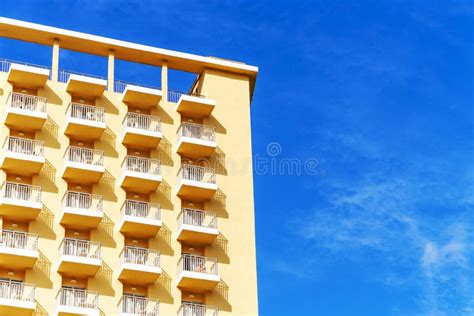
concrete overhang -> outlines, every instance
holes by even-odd
[[[53,46],[55,39],[59,40],[60,48],[101,56],[108,56],[111,49],[114,51],[115,58],[127,61],[156,66],[160,67],[165,60],[168,64],[168,67],[173,69],[200,74],[207,68],[230,72],[249,76],[250,80],[250,95],[252,96],[258,71],[258,67],[239,62],[213,57],[208,57],[175,51],[139,44],[73,31],[2,17],[0,17],[0,36],[49,46]]]

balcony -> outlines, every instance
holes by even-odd
[[[95,275],[98,271],[102,264],[101,255],[101,247],[100,243],[77,239],[68,238],[64,238],[60,246],[60,256],[58,272],[64,275],[80,277],[90,277]]]
[[[47,118],[46,110],[47,104],[47,99],[43,97],[39,97],[15,92],[11,92],[8,97],[6,107],[5,124],[11,128],[16,128],[22,130],[40,130],[43,126]]]
[[[119,314],[122,316],[159,316],[159,302],[160,301],[156,300],[128,295],[123,295],[119,303]],[[191,314],[188,315],[191,316]],[[198,316],[198,314],[195,315]]]
[[[207,99],[203,96],[192,94],[193,95],[185,94],[181,94],[175,108],[180,114],[184,116],[196,118],[200,118],[205,117],[211,115],[213,110],[216,105],[216,101]]]
[[[104,162],[103,151],[86,148],[71,146],[69,146],[65,153],[65,165],[63,173],[63,178],[71,182],[87,184],[98,183],[105,171]]]
[[[5,216],[13,220],[21,220],[25,221],[35,220],[38,216],[42,209],[43,205],[41,201],[41,187],[25,184],[10,182],[5,182],[0,193],[0,215]]]
[[[50,70],[48,68],[29,65],[12,63],[8,72],[8,76],[7,80],[14,85],[24,88],[37,88],[44,87],[48,79],[50,74]]]
[[[215,150],[217,146],[214,127],[187,122],[183,122],[180,126],[178,130],[177,152],[182,155],[192,158],[200,158],[209,157]]]
[[[199,244],[212,244],[219,233],[217,227],[217,218],[215,213],[207,212],[200,210],[187,208],[183,208],[179,216],[178,239],[180,241]]]
[[[126,200],[121,209],[122,216],[119,225],[121,233],[125,235],[146,238],[150,238],[155,237],[162,225],[160,207],[159,205],[146,202],[131,200]]]
[[[70,288],[62,288],[59,292],[57,296],[58,305],[56,314],[61,316],[82,315],[99,316],[100,312],[98,306],[99,297],[98,292],[84,290],[80,289]]]
[[[96,98],[101,97],[107,86],[107,81],[103,78],[86,74],[74,73],[68,71],[60,70],[59,73],[59,78],[58,78],[60,82],[65,82],[67,86],[66,91],[72,95],[79,97],[90,98]]]
[[[1,266],[9,268],[22,270],[23,269],[32,269],[39,256],[38,247],[38,235],[19,231],[5,230],[0,230],[0,258]]]
[[[137,85],[127,84],[123,82],[118,81],[115,83],[117,90],[123,90],[123,96],[122,101],[128,105],[141,108],[146,108],[157,107],[162,97],[162,92],[160,89],[142,86]]]
[[[103,217],[103,200],[101,195],[92,194],[79,192],[67,191],[63,199],[63,206],[60,224],[66,227],[81,229],[94,229],[98,227]]]
[[[215,169],[191,165],[183,164],[180,169],[177,190],[177,195],[183,199],[201,201],[211,199],[217,190],[216,177]]]
[[[157,251],[145,248],[125,246],[120,255],[121,265],[120,267],[119,280],[125,283],[129,283],[139,285],[150,285],[156,282],[161,274],[160,261],[160,253]]]
[[[32,315],[36,308],[35,295],[35,285],[16,281],[6,280],[0,280],[0,315],[17,315],[21,316],[26,315]]]
[[[141,157],[128,155],[122,164],[122,174],[119,182],[122,187],[131,191],[142,193],[148,193],[156,191],[162,180],[160,173],[160,161],[156,159],[145,158]]]
[[[44,150],[44,145],[42,141],[40,141],[24,138],[9,136],[5,141],[3,148],[3,152],[1,156],[1,164],[3,169],[10,173],[31,176],[39,173],[45,163]]]
[[[128,112],[123,122],[123,129],[122,144],[138,148],[142,148],[153,149],[157,147],[163,136],[162,137],[160,118],[158,117],[136,113]]]
[[[198,315],[201,316],[217,316],[219,315],[218,310],[216,307],[209,306],[197,303],[187,302],[183,302],[181,305],[180,309],[178,311],[178,316]]]
[[[77,103],[70,103],[66,111],[65,129],[64,132],[67,136],[80,139],[93,140],[99,140],[106,128],[104,108],[96,106],[88,105]]]
[[[201,291],[212,291],[220,281],[220,278],[218,274],[218,263],[216,258],[211,258],[183,253],[178,263],[178,273],[177,286],[185,290],[189,290],[198,292]]]

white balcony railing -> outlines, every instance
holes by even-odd
[[[0,247],[11,248],[26,250],[37,251],[38,249],[38,235],[25,232],[8,230],[0,230]]]
[[[138,113],[128,112],[125,118],[123,123],[124,127],[134,128],[137,129],[154,132],[161,132],[161,122],[159,117],[148,115]]]
[[[0,62],[0,71],[3,72],[8,72],[10,68],[12,63],[14,63],[14,61],[9,60],[5,59],[1,59]]]
[[[51,68],[46,66],[33,64],[21,61],[17,61],[6,59],[0,59],[0,72],[7,72],[9,71],[12,64],[15,64],[28,66],[38,68],[46,69],[50,71],[50,76],[51,74]]]
[[[205,167],[183,164],[179,171],[179,180],[189,180],[201,182],[205,183],[216,184],[216,174],[214,169]]]
[[[71,208],[80,209],[87,211],[96,211],[103,212],[103,197],[100,195],[98,195],[87,193],[71,191],[67,191],[63,198],[63,207],[67,208]]]
[[[103,151],[73,146],[68,146],[68,147],[65,153],[65,157],[66,161],[86,164],[98,166],[104,166],[104,158]]]
[[[160,175],[160,161],[156,159],[145,158],[136,156],[128,155],[125,159],[122,165],[124,171],[129,171],[147,174],[152,175]]]
[[[180,259],[178,263],[178,267],[179,273],[185,271],[203,273],[207,274],[218,275],[218,262],[216,258],[205,257],[189,254],[182,254]]]
[[[178,135],[182,137],[188,137],[201,140],[210,141],[215,141],[215,127],[209,126],[194,123],[186,122],[182,122],[178,130]]]
[[[159,301],[142,297],[133,296],[129,295],[123,295],[119,303],[119,309],[122,314],[128,314],[144,316],[159,316]]]
[[[22,302],[35,302],[35,285],[21,282],[17,281],[7,280],[0,280],[0,299],[5,299],[14,300]]]
[[[180,91],[168,89],[168,100],[169,102],[178,103],[181,97],[181,96],[186,95],[192,96],[194,97],[205,98],[205,96],[198,93],[193,89],[187,92]],[[194,85],[195,84],[191,85],[194,86]]]
[[[60,252],[62,255],[66,255],[78,257],[82,257],[94,259],[101,259],[101,244],[97,242],[93,242],[85,240],[76,239],[70,238],[64,238],[60,245]]]
[[[142,265],[154,267],[160,267],[160,252],[155,250],[144,248],[139,247],[125,246],[122,251],[120,255],[121,262],[126,263]]]
[[[157,86],[150,85],[139,83],[130,82],[122,80],[116,80],[114,84],[114,92],[121,93],[123,93],[129,84],[131,86],[136,86],[150,89],[157,90],[161,90],[161,88]]]
[[[158,204],[151,203],[133,200],[126,200],[122,207],[122,216],[130,216],[140,218],[156,220],[160,220],[161,216],[160,205]]]
[[[179,224],[181,225],[183,224],[208,228],[217,229],[217,218],[216,213],[208,212],[200,210],[188,208],[183,208],[179,216]]]
[[[62,70],[62,69],[58,71],[58,81],[63,83],[67,83],[71,75],[77,75],[91,78],[100,79],[106,81],[107,81],[107,78],[95,75],[78,72],[67,70]],[[106,87],[107,89],[107,84]]]
[[[27,184],[16,183],[12,182],[5,182],[2,188],[1,195],[4,198],[35,203],[41,203],[41,195],[42,191],[41,187]]]
[[[39,141],[30,139],[17,137],[13,136],[9,136],[5,141],[4,146],[4,150],[14,153],[39,157],[44,157],[44,145],[43,141]]]
[[[81,289],[71,288],[61,288],[57,296],[58,304],[62,306],[93,309],[98,309],[98,299],[99,297],[98,292],[93,291],[89,291]]]
[[[191,302],[182,302],[180,309],[178,311],[178,316],[218,316],[218,309],[215,307],[205,305],[197,303]]]
[[[87,105],[78,103],[70,103],[66,111],[66,116],[73,118],[85,120],[93,122],[101,122],[101,123],[105,122],[104,108],[96,106]]]
[[[7,102],[7,106],[12,108],[29,111],[46,113],[47,98],[41,97],[13,92],[11,92],[8,97]]]

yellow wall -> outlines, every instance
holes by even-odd
[[[204,248],[205,255],[218,258],[219,272],[222,282],[212,293],[205,294],[204,303],[220,308],[220,315],[254,315],[258,314],[254,221],[251,151],[249,77],[210,70],[206,70],[201,76],[200,88],[205,96],[218,102],[211,117],[203,119],[203,123],[216,127],[218,150],[211,160],[218,170],[217,182],[219,190],[214,199],[202,205],[195,203],[195,208],[204,206],[205,211],[217,212],[220,235],[213,245]],[[63,281],[56,271],[59,257],[59,245],[65,234],[65,230],[59,223],[64,193],[68,190],[68,185],[61,177],[64,153],[70,141],[63,133],[66,109],[72,97],[65,91],[65,84],[48,81],[45,87],[38,90],[38,95],[48,98],[48,120],[42,130],[36,133],[35,138],[45,142],[46,164],[41,173],[33,178],[32,184],[43,187],[42,200],[45,207],[37,220],[30,223],[29,231],[40,236],[39,246],[40,258],[34,268],[26,272],[25,282],[36,284],[36,299],[40,310],[53,314],[56,308],[56,296]],[[128,108],[121,100],[122,94],[106,91],[102,97],[95,100],[95,105],[105,107],[107,128],[101,140],[94,143],[94,148],[104,150],[106,174],[99,184],[93,185],[92,193],[103,195],[105,216],[99,228],[91,231],[90,240],[100,242],[102,246],[103,267],[95,277],[88,280],[87,289],[100,292],[99,307],[105,315],[117,314],[117,305],[123,292],[123,285],[117,278],[120,263],[119,256],[125,241],[117,226],[121,216],[120,210],[127,194],[118,184],[122,162],[128,151],[119,141],[122,131],[122,122]],[[177,265],[182,249],[176,238],[181,201],[175,194],[181,160],[174,148],[181,117],[174,109],[174,104],[162,102],[161,106],[151,110],[150,114],[161,117],[163,136],[159,148],[150,152],[150,157],[160,159],[163,181],[157,191],[144,200],[161,204],[163,227],[157,236],[148,241],[148,247],[161,251],[161,265],[163,273],[157,283],[147,288],[148,297],[160,300],[160,315],[176,315],[182,299],[181,291],[176,287]],[[4,105],[12,86],[6,81],[6,73],[0,73],[0,104]],[[0,135],[2,139],[9,134],[9,129],[3,124],[0,129]],[[6,176],[2,173],[0,180],[4,181]]]
[[[206,210],[217,212],[219,230],[222,235],[213,246],[206,248],[206,256],[215,257],[219,259],[219,273],[223,281],[221,295],[215,290],[212,295],[206,296],[206,304],[217,306],[223,311],[252,315],[257,313],[257,285],[255,243],[253,190],[250,115],[249,81],[248,77],[218,71],[208,70],[202,74],[202,84],[201,93],[207,97],[218,102],[210,118],[204,120],[204,124],[215,126],[219,156],[214,156],[213,163],[218,173],[217,183],[222,196],[216,198],[206,205]]]

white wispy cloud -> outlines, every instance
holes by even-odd
[[[270,265],[273,271],[283,273],[300,279],[304,279],[308,277],[308,273],[300,269],[296,269],[294,265],[291,262],[282,260],[283,259],[278,259],[274,261],[273,261]]]
[[[416,161],[407,162],[401,157],[392,157],[390,151],[385,149],[383,144],[358,133],[351,135],[327,133],[325,139],[334,144],[331,149],[337,148],[368,160],[379,169],[365,168],[356,181],[336,176],[321,180],[313,189],[319,192],[327,203],[328,207],[318,208],[292,221],[288,230],[312,245],[312,251],[307,251],[307,258],[313,253],[321,257],[321,249],[325,249],[336,258],[341,257],[360,262],[384,262],[373,278],[387,286],[416,288],[419,295],[415,298],[422,311],[421,315],[471,315],[474,308],[474,269],[472,265],[474,236],[471,228],[474,224],[472,212],[472,203],[468,203],[472,196],[470,172],[465,176],[452,177],[453,170],[441,159],[417,157]],[[446,212],[431,210],[432,205],[446,207]],[[295,270],[288,267],[280,272]],[[367,250],[375,257],[367,257]],[[399,168],[394,171],[393,163]],[[303,260],[297,264],[305,264]]]

